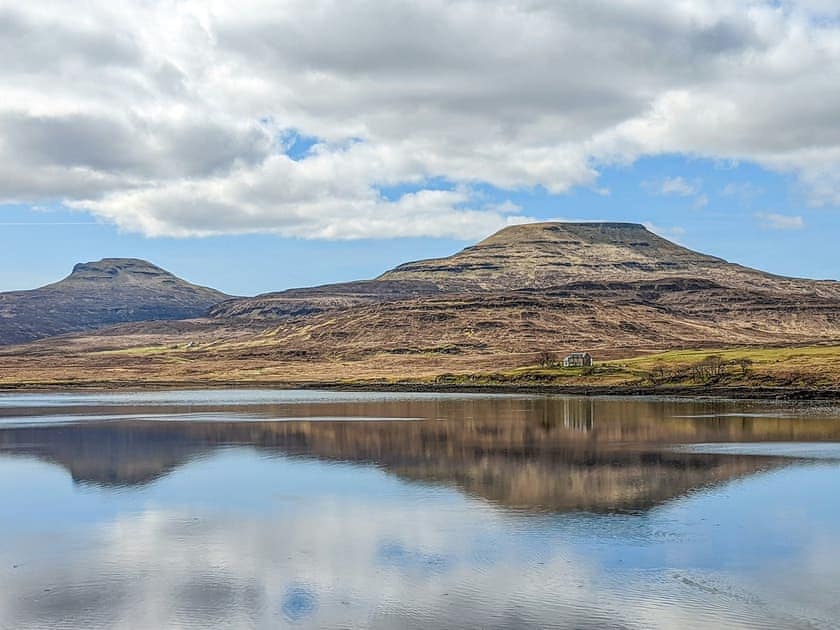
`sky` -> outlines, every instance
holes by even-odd
[[[639,222],[682,245],[784,275],[840,279],[840,117],[840,5],[834,0],[773,1],[745,0],[592,0],[560,3],[547,0],[463,0],[226,2],[178,0],[86,2],[0,2],[0,291],[30,288],[63,278],[76,262],[121,256],[145,258],[189,280],[241,295],[374,276],[403,261],[451,254],[507,225],[540,220],[607,220]]]

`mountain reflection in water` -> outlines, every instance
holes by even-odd
[[[742,402],[677,401],[616,399],[491,397],[387,400],[244,405],[231,408],[198,404],[178,405],[47,408],[49,418],[61,418],[62,423],[30,423],[45,414],[34,408],[16,411],[31,424],[0,430],[0,452],[32,454],[65,467],[77,482],[117,487],[149,483],[187,462],[229,445],[251,446],[266,454],[291,455],[375,465],[404,479],[445,484],[507,507],[555,511],[641,510],[696,489],[788,463],[790,459],[766,456],[680,451],[672,446],[697,443],[840,440],[840,424],[832,417],[799,417],[778,406],[750,406]],[[223,418],[228,415],[236,421],[206,420],[208,416]],[[96,414],[107,415],[108,421],[96,421]],[[82,416],[86,422],[66,422]],[[131,419],[115,421],[122,413]]]
[[[840,416],[835,409],[739,401],[235,391],[56,396],[0,395],[0,629],[117,628],[476,628],[839,628],[840,530]]]

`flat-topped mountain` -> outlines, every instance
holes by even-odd
[[[694,251],[660,237],[639,224],[605,222],[589,223],[545,222],[510,226],[450,257],[406,263],[382,275],[379,279],[388,281],[405,280],[430,282],[445,290],[483,289],[488,290],[556,287],[580,281],[603,283],[652,281],[667,278],[689,278],[706,280],[734,288],[813,292],[824,291],[840,296],[838,284],[783,278],[728,262],[722,259]]]
[[[546,222],[507,227],[477,244],[448,257],[405,263],[373,280],[295,289],[222,303],[210,310],[213,317],[286,318],[369,304],[390,302],[440,294],[457,294],[566,288],[578,295],[597,289],[602,294],[609,290],[616,296],[626,289],[642,290],[645,284],[653,283],[661,289],[663,280],[675,280],[680,287],[704,282],[706,287],[777,295],[840,299],[840,283],[780,277],[745,267],[683,247],[653,233],[640,224],[624,223],[580,223]]]
[[[148,262],[137,259],[107,258],[99,261],[77,264],[70,275],[61,281],[33,290],[0,293],[0,344],[19,343],[70,332],[91,329],[117,323],[151,320],[183,319],[203,316],[211,306],[231,297],[216,290],[191,284]]]
[[[573,281],[635,281],[700,270],[717,269],[728,263],[720,259],[698,253],[675,244],[654,234],[641,225],[629,223],[571,223],[550,222],[509,226],[484,240],[449,257],[405,263],[379,277],[383,280],[425,280],[446,289],[467,287],[494,290],[556,286]]]

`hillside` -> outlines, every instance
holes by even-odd
[[[708,282],[710,287],[778,296],[803,296],[808,299],[840,300],[840,283],[780,277],[738,265],[685,248],[658,236],[637,223],[569,223],[547,222],[508,227],[450,257],[405,263],[373,280],[291,290],[225,302],[212,309],[211,316],[271,319],[313,314],[338,309],[442,294],[489,293],[515,290],[564,288],[566,292],[585,298],[593,291],[600,295],[612,291],[619,294],[625,288],[667,279]]]
[[[0,344],[14,344],[71,332],[92,329],[118,323],[150,320],[181,319],[203,316],[211,306],[230,297],[216,290],[191,284],[148,262],[136,259],[109,258],[94,262],[77,264],[70,275],[61,281],[33,290],[0,293]]]
[[[495,375],[488,382],[538,378],[586,385],[581,375],[516,372],[538,363],[541,354],[588,350],[601,362],[678,349],[713,349],[840,345],[840,282],[779,277],[695,252],[657,236],[639,225],[616,223],[544,223],[510,227],[448,258],[407,263],[372,280],[289,290],[250,298],[229,299],[210,308],[208,317],[175,322],[139,321],[85,333],[0,349],[0,383],[223,383],[260,382],[283,383],[412,380],[430,383],[442,375]],[[831,367],[821,367],[817,358],[802,366],[794,356],[775,367],[765,362],[748,377],[733,367],[729,379],[744,387],[762,371],[763,387],[812,383],[821,387],[840,387],[840,372],[831,353]],[[599,386],[650,381],[647,369],[609,369],[598,375]],[[690,365],[674,366],[673,381],[690,385]],[[135,312],[137,319],[152,319],[148,313]]]

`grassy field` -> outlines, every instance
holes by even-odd
[[[840,345],[774,348],[687,349],[648,354],[597,363],[590,368],[564,368],[557,365],[532,366],[503,372],[491,376],[502,382],[537,382],[562,384],[621,385],[633,384],[665,388],[672,387],[697,386],[830,388],[840,387]]]
[[[123,348],[77,348],[71,344],[57,352],[51,346],[43,356],[36,351],[0,356],[0,387],[70,388],[75,387],[121,387],[274,385],[311,386],[323,385],[425,387],[489,387],[594,388],[605,392],[635,390],[655,391],[751,389],[840,390],[840,345],[685,349],[643,354],[627,352],[627,356],[599,362],[587,368],[563,368],[556,357],[541,356],[542,365],[536,365],[539,353],[418,353],[407,355],[382,352],[357,357],[343,356],[303,356],[262,351],[261,346],[231,342],[221,348],[214,342],[140,344]]]

